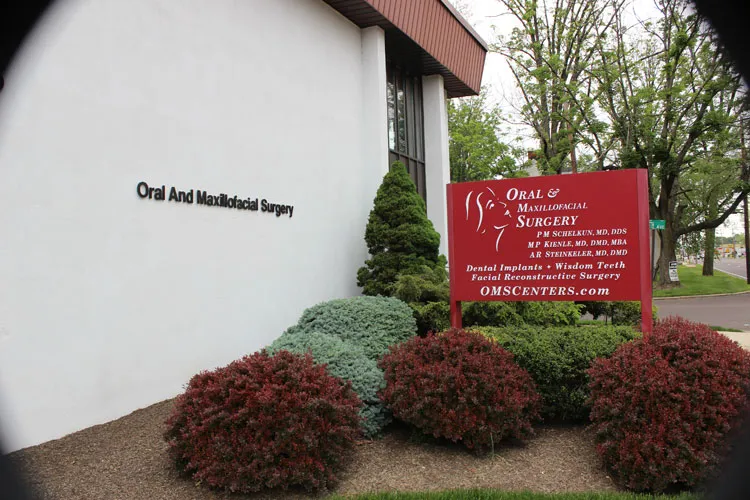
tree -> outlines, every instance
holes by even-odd
[[[681,202],[687,204],[688,208],[684,210],[683,225],[695,221],[713,220],[730,205],[734,197],[734,191],[740,175],[740,166],[737,158],[717,153],[714,157],[697,158],[694,166],[683,176],[684,198]],[[704,260],[702,271],[703,276],[713,276],[714,265],[715,228],[706,228],[703,243]]]
[[[384,178],[378,190],[365,232],[365,239],[371,256],[357,272],[357,282],[365,295],[375,295],[392,296],[397,280],[401,274],[421,274],[426,267],[432,269],[440,268],[445,269],[446,264],[444,256],[439,255],[440,236],[427,217],[425,203],[419,194],[404,165],[396,161]]]
[[[596,31],[611,25],[614,17],[603,0],[555,0],[554,5],[543,0],[499,0],[516,20],[518,25],[507,39],[501,37],[494,49],[505,56],[523,97],[523,105],[519,111],[523,121],[534,130],[540,145],[537,157],[542,173],[560,174],[569,161],[574,172],[577,168],[575,145],[580,142],[594,152],[596,164],[602,169],[613,144],[612,139],[605,136],[606,124],[599,119],[596,108],[597,96],[588,69],[596,57]]]
[[[590,70],[598,85],[599,103],[609,116],[622,168],[646,168],[650,173],[649,197],[651,218],[666,220],[666,226],[662,234],[658,273],[659,285],[669,285],[668,263],[676,259],[676,242],[682,235],[717,227],[734,211],[746,192],[739,179],[732,183],[733,201],[721,213],[713,212],[700,222],[684,218],[687,209],[685,176],[698,164],[697,159],[706,156],[732,142],[725,136],[738,134],[744,96],[741,80],[721,51],[709,26],[693,13],[686,0],[656,0],[659,17],[656,23],[642,22],[642,30],[626,26],[622,15],[623,1],[609,0],[615,12],[615,22],[610,28],[598,30],[597,64]]]
[[[662,233],[658,273],[660,285],[669,285],[668,263],[676,258],[676,243],[681,236],[717,227],[735,210],[748,190],[748,167],[744,161],[737,177],[728,183],[730,199],[718,195],[710,213],[691,218],[690,174],[701,165],[700,158],[715,166],[717,156],[740,158],[741,119],[747,97],[740,78],[722,51],[710,27],[692,11],[686,0],[655,0],[658,20],[629,22],[624,14],[627,0],[554,0],[499,0],[517,20],[519,25],[508,40],[501,40],[497,50],[506,55],[524,100],[520,116],[531,126],[540,142],[540,160],[547,173],[560,173],[567,161],[576,164],[576,148],[582,149],[589,165],[601,171],[607,162],[622,168],[643,168],[649,171],[650,218],[666,220],[666,228]]]
[[[516,161],[517,151],[500,141],[498,136],[501,126],[501,117],[499,111],[488,107],[486,90],[484,88],[479,96],[448,101],[448,106],[451,182],[461,182],[492,179],[498,177],[514,177],[521,170]]]

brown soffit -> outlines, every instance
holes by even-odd
[[[386,36],[393,35],[399,39],[404,35],[414,43],[419,49],[423,74],[442,74],[445,80],[445,86],[449,97],[459,97],[479,94],[483,70],[488,46],[469,24],[447,0],[323,0],[361,28],[378,25],[386,31]]]

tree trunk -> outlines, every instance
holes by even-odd
[[[714,276],[714,258],[715,236],[715,229],[707,229],[704,246],[704,254],[702,276]]]
[[[667,214],[665,228],[662,232],[661,236],[660,253],[658,264],[658,285],[664,287],[679,286],[679,284],[671,281],[669,275],[669,263],[676,260],[676,242],[674,237],[674,233],[671,214]]]
[[[715,241],[715,228],[706,229],[706,233],[704,251],[703,267],[702,274],[704,276],[714,276],[714,263]],[[711,221],[718,216],[718,207],[710,203],[708,216]]]

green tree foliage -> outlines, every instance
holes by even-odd
[[[493,48],[505,56],[522,95],[523,103],[518,112],[523,121],[532,128],[539,142],[537,160],[541,173],[558,174],[574,160],[575,145],[581,143],[593,152],[593,163],[601,169],[614,142],[600,133],[607,128],[595,111],[597,95],[592,90],[590,69],[596,54],[596,28],[612,25],[612,17],[603,1],[559,0],[555,2],[539,2],[535,0],[498,0],[516,20],[516,26],[509,37],[501,37]]]
[[[750,187],[743,132],[748,99],[740,78],[720,49],[711,28],[696,15],[687,0],[654,0],[656,17],[645,20],[633,18],[624,0],[608,0],[539,2],[535,0],[499,0],[517,20],[517,27],[507,39],[501,39],[496,49],[506,55],[525,103],[518,112],[540,141],[539,161],[544,173],[561,173],[572,151],[582,150],[588,165],[601,171],[608,163],[623,168],[646,168],[650,174],[649,197],[651,218],[665,220],[658,269],[659,284],[669,285],[668,263],[676,258],[676,241],[687,234],[717,227],[734,211]],[[701,215],[689,195],[695,193],[696,177],[714,176],[718,158],[734,159],[736,178],[723,184],[729,191],[717,195]],[[701,160],[709,165],[708,173],[701,174]]]
[[[365,239],[371,256],[358,271],[357,282],[365,295],[375,295],[392,296],[399,274],[420,274],[425,267],[432,269],[446,267],[445,257],[439,255],[440,236],[427,216],[424,201],[417,192],[414,184],[402,163],[395,162],[378,190],[365,232]]]
[[[739,176],[729,185],[735,199],[718,214],[717,201],[714,197],[708,205],[709,210],[700,221],[686,215],[689,204],[686,197],[690,190],[689,178],[701,175],[713,176],[716,172],[713,168],[701,174],[701,158],[708,161],[716,152],[720,156],[739,156],[740,119],[746,97],[740,79],[721,52],[709,27],[696,15],[686,0],[658,0],[655,4],[658,14],[656,21],[644,23],[642,30],[632,30],[625,23],[620,3],[610,0],[618,20],[598,48],[600,63],[595,73],[601,92],[601,104],[613,123],[612,134],[617,140],[620,163],[625,168],[647,168],[651,177],[649,194],[651,218],[666,220],[666,227],[662,232],[659,266],[659,284],[669,285],[668,263],[676,258],[676,242],[683,234],[718,227],[739,204],[744,192]]]
[[[738,159],[719,154],[708,154],[703,158],[697,158],[694,167],[683,175],[684,196],[680,199],[683,222],[713,220],[730,205],[734,197],[734,191],[740,175],[740,165]],[[704,260],[702,270],[703,276],[713,276],[715,228],[706,228],[703,243]]]
[[[479,96],[448,101],[448,112],[451,177],[451,182],[460,182],[484,180],[500,177],[517,177],[522,171],[517,165],[518,151],[501,141],[498,137],[502,123],[499,111],[488,106],[486,90],[484,88]]]

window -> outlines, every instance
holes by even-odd
[[[390,163],[401,161],[406,167],[420,195],[426,201],[423,119],[422,85],[420,77],[414,76],[395,66],[389,64],[387,75],[388,123],[389,157]]]

